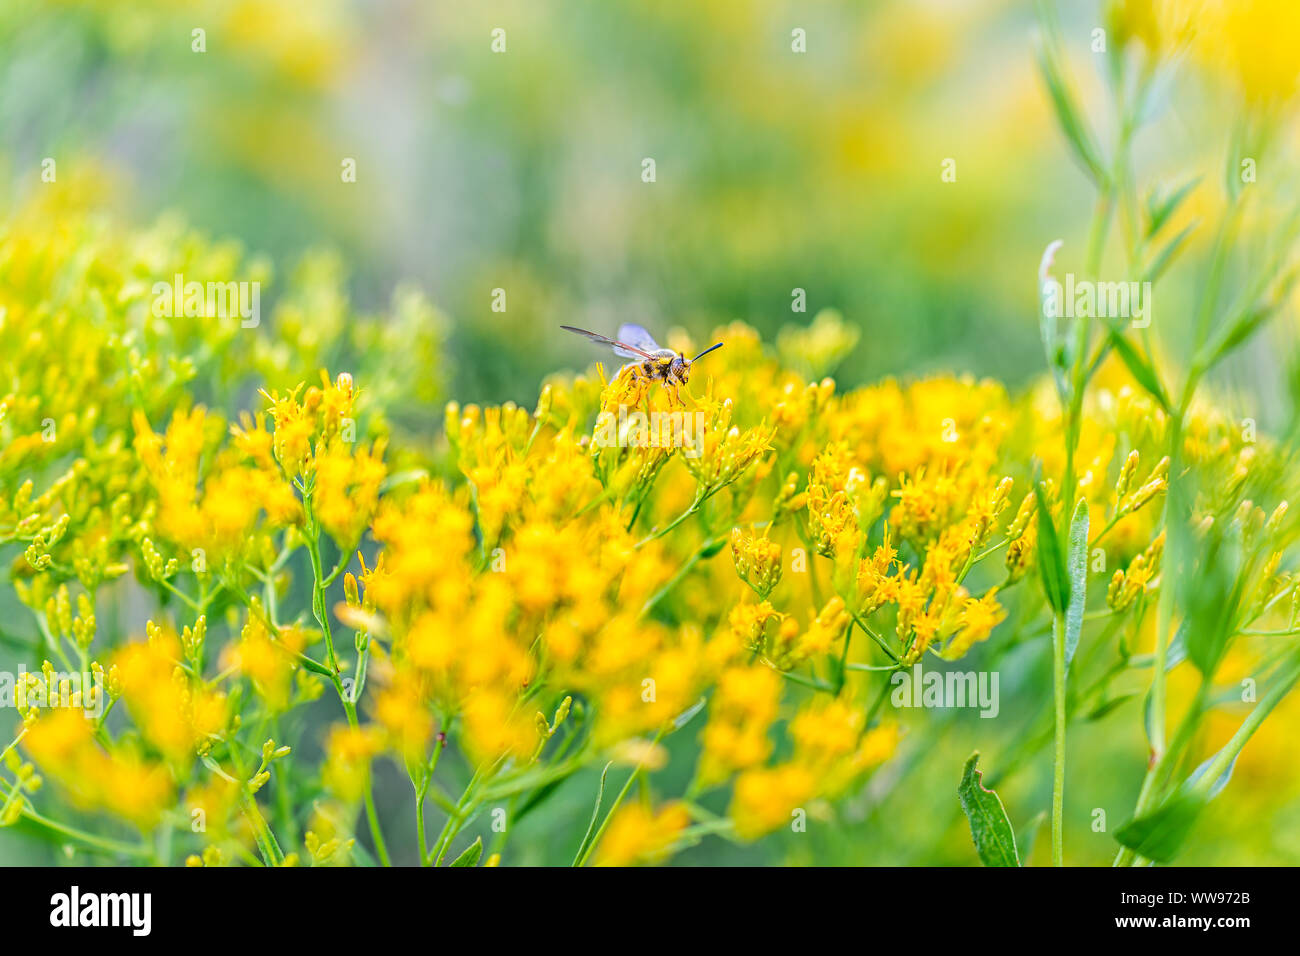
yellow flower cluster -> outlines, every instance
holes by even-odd
[[[1158,517],[1170,477],[1168,414],[1126,385],[1104,383],[1082,403],[1079,442],[1069,463],[1060,454],[1061,409],[1049,392],[1014,398],[996,383],[951,377],[882,382],[841,393],[830,379],[809,380],[853,339],[827,319],[815,334],[785,336],[781,359],[740,323],[716,331],[724,346],[676,395],[630,370],[550,378],[534,408],[447,405],[444,444],[430,454],[401,442],[372,403],[371,378],[321,373],[313,386],[250,329],[262,407],[236,411],[235,330],[180,317],[153,330],[165,350],[126,333],[133,322],[150,321],[140,262],[167,262],[167,231],[121,243],[87,222],[39,239],[22,220],[0,239],[0,313],[11,348],[0,355],[0,437],[0,545],[13,545],[14,590],[27,609],[42,673],[29,679],[0,784],[0,823],[31,816],[42,776],[76,808],[126,819],[147,833],[202,810],[207,827],[183,848],[196,862],[345,863],[364,853],[388,859],[373,789],[375,762],[391,758],[446,818],[432,845],[421,828],[420,862],[445,862],[452,843],[487,807],[539,803],[560,786],[630,768],[630,781],[579,849],[580,862],[656,863],[711,833],[748,841],[789,826],[796,831],[857,788],[898,749],[911,720],[886,705],[891,678],[921,663],[997,653],[1011,602],[1030,621],[1044,605],[1033,585],[1044,522],[1063,527],[1067,504],[1056,489],[1070,467],[1090,518],[1090,561],[1100,549],[1117,626],[1142,613],[1167,559]],[[1181,429],[1182,466],[1202,477],[1196,519],[1262,555],[1244,602],[1258,617],[1295,604],[1296,579],[1282,558],[1294,532],[1284,507],[1267,514],[1246,496],[1279,464],[1272,449],[1211,409],[1192,405]],[[317,746],[290,751],[273,740],[302,727],[302,706],[329,694],[338,718],[303,728]],[[121,636],[108,608],[121,590],[149,607],[146,634]],[[689,781],[682,792],[658,793],[659,769],[684,750]],[[115,303],[102,331],[78,331],[70,315]],[[206,356],[209,389],[190,385],[199,370],[166,361],[163,353]],[[460,799],[441,791],[450,750],[467,773]],[[95,675],[66,707],[59,672]],[[57,309],[42,303],[40,290],[56,285],[83,290]],[[312,792],[310,830],[292,802]],[[77,369],[124,367],[122,376],[77,375]],[[634,430],[633,411],[670,427]],[[301,751],[324,754],[315,768],[299,763]],[[150,859],[162,840],[130,847]],[[355,840],[363,804],[369,836]],[[43,368],[66,370],[57,389]]]

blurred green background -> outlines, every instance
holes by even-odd
[[[382,305],[396,281],[415,280],[454,318],[455,393],[464,400],[530,400],[542,375],[560,364],[584,365],[591,356],[554,332],[560,322],[613,330],[623,320],[700,330],[720,320],[746,319],[766,334],[832,306],[867,332],[840,372],[848,384],[899,371],[967,368],[1018,383],[1038,373],[1041,352],[1032,333],[1036,259],[1046,242],[1087,222],[1086,182],[1066,158],[1037,82],[1029,43],[1034,11],[1024,2],[587,2],[221,2],[91,3],[8,0],[0,14],[0,142],[13,198],[40,187],[40,160],[55,156],[61,178],[107,168],[116,200],[140,219],[178,210],[195,228],[238,239],[282,265],[320,244],[339,250],[361,306]],[[357,183],[340,182],[343,158],[356,159]],[[957,182],[941,183],[941,162],[956,160]],[[193,28],[206,30],[206,54],[191,51]],[[494,288],[507,291],[507,312],[490,310]],[[792,313],[793,289],[805,289],[807,313]],[[645,157],[656,161],[656,182],[641,181]],[[805,30],[807,53],[792,51],[794,29]],[[500,28],[507,51],[494,54],[492,30]]]

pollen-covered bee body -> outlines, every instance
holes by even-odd
[[[653,381],[662,381],[665,385],[676,386],[685,385],[689,382],[690,368],[690,360],[686,359],[684,354],[670,349],[657,349],[640,362],[628,363],[637,366],[645,377]]]

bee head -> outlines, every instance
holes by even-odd
[[[683,354],[678,354],[671,361],[668,371],[670,380],[680,385],[684,385],[688,382],[690,373],[691,361],[685,358]]]

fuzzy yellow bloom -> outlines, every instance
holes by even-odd
[[[143,831],[151,829],[174,799],[172,779],[164,767],[120,748],[111,757],[94,738],[94,727],[79,710],[57,709],[31,724],[23,741],[24,747],[38,766],[65,789],[79,806],[102,809],[132,822]]]
[[[755,839],[781,826],[790,824],[794,816],[816,794],[816,779],[812,770],[797,764],[785,764],[772,768],[758,768],[745,771],[736,780],[734,793],[729,813],[734,822],[736,834],[743,839]]]
[[[210,736],[221,732],[229,719],[226,694],[191,682],[178,665],[181,655],[181,643],[172,632],[152,626],[150,640],[128,644],[115,655],[114,664],[118,671],[123,700],[140,730],[149,741],[173,761],[183,761],[206,751],[210,744]]]
[[[223,667],[230,668],[250,679],[255,689],[274,710],[282,710],[289,705],[295,666],[293,655],[305,649],[305,636],[300,629],[292,627],[282,628],[279,641],[274,639],[260,620],[251,616],[242,629],[238,642],[227,645],[222,660]]]
[[[1268,104],[1287,100],[1295,95],[1300,74],[1300,67],[1295,52],[1300,41],[1300,10],[1288,0],[1210,0],[1202,11],[1197,24],[1202,52],[1209,59],[1221,61],[1238,82],[1248,102]]]
[[[338,438],[329,443],[322,454],[319,450],[315,458],[314,512],[324,530],[343,548],[350,548],[357,542],[373,518],[379,502],[379,491],[387,473],[382,457],[385,443],[381,440],[368,447],[364,445],[354,447]]]
[[[715,695],[710,707],[710,718],[701,735],[702,752],[697,773],[701,781],[707,784],[717,783],[732,772],[763,762],[771,752],[772,744],[768,736],[768,729],[776,717],[781,690],[781,679],[777,673],[765,667],[740,665],[724,671],[720,677]]]
[[[637,804],[625,805],[614,815],[596,853],[595,864],[599,866],[623,866],[659,862],[667,856],[672,846],[690,822],[689,813],[681,803],[669,803],[656,812]]]
[[[836,596],[828,602],[799,638],[799,651],[803,656],[825,653],[843,636],[850,619],[842,599]]]
[[[383,744],[374,730],[369,728],[356,728],[335,725],[331,730],[325,744],[326,759],[322,771],[322,778],[333,793],[346,802],[353,803],[359,802],[367,788],[370,777],[372,760]]]

